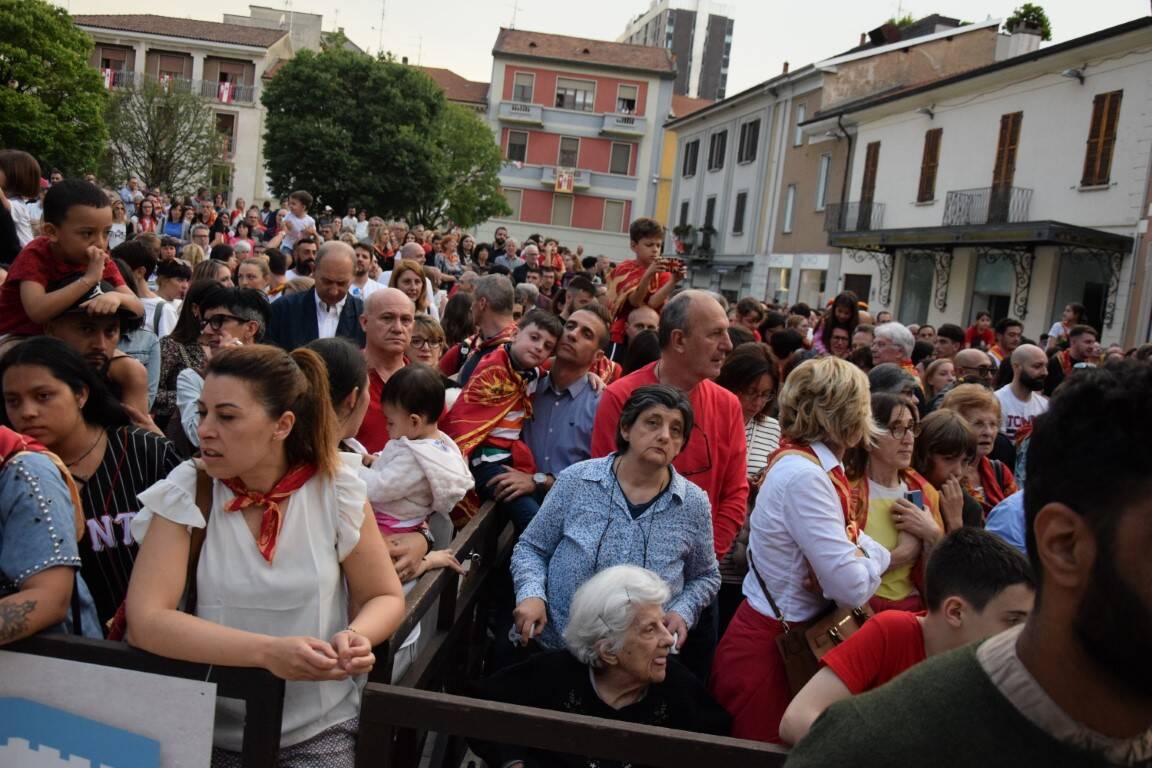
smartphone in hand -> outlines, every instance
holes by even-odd
[[[918,508],[924,508],[923,493],[920,489],[915,491],[911,491],[905,494],[904,498]]]

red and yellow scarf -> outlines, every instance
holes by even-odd
[[[612,330],[612,341],[619,343],[624,342],[627,316],[634,307],[628,298],[637,288],[648,268],[637,260],[629,260],[618,265],[612,272],[608,280],[606,298],[614,319]],[[647,295],[641,297],[643,304],[653,294],[660,290],[672,278],[668,272],[657,272],[650,281]]]
[[[826,473],[833,486],[840,502],[845,524],[845,531],[850,541],[856,543],[863,525],[860,519],[859,510],[855,508],[851,486],[841,466],[837,465]],[[816,453],[810,446],[794,442],[786,438],[781,441],[778,448],[771,456],[768,463],[768,473],[777,461],[785,456],[794,455],[802,456],[822,467],[820,460]]]
[[[226,479],[221,482],[235,494],[235,498],[225,506],[225,511],[230,512],[242,511],[248,508],[262,508],[262,515],[258,539],[258,547],[261,554],[268,563],[272,562],[283,521],[283,512],[281,505],[297,490],[309,481],[316,473],[317,469],[315,465],[301,464],[291,468],[268,493],[250,492],[239,478]]]

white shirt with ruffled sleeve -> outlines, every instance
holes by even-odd
[[[327,640],[347,626],[347,594],[340,564],[358,544],[366,499],[365,482],[358,477],[359,456],[344,454],[334,479],[315,475],[282,504],[283,519],[272,563],[265,561],[242,515],[224,509],[236,496],[221,483],[213,482],[212,514],[197,570],[197,616],[224,626],[274,636],[309,636]],[[354,679],[339,681],[287,681],[280,746],[297,744],[340,722],[358,716],[360,694]],[[206,524],[195,502],[196,469],[190,460],[177,467],[167,477],[138,496],[143,506],[132,523],[133,535],[142,542],[154,515],[197,529]],[[214,743],[225,750],[241,750],[245,706],[239,700],[218,699]]]

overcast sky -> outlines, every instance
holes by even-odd
[[[383,47],[415,63],[452,69],[470,80],[491,80],[491,50],[500,26],[514,26],[520,29],[612,40],[622,33],[627,21],[647,9],[649,0],[435,0],[386,0]],[[785,60],[795,68],[856,46],[860,35],[898,13],[911,13],[918,18],[935,12],[971,21],[1007,17],[1022,0],[819,0],[799,3],[780,0],[726,0],[735,21],[728,94],[734,94],[779,73]],[[1149,14],[1149,0],[1039,0],[1048,13],[1053,29],[1053,42],[1060,42]],[[325,31],[340,26],[361,47],[375,53],[379,48],[382,0],[266,0],[259,5],[323,14]],[[53,0],[74,13],[149,13],[221,21],[224,13],[247,14],[245,0],[197,0],[188,12],[184,4],[169,5],[151,0]]]

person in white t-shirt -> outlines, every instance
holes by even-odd
[[[315,220],[307,212],[313,201],[311,194],[306,191],[299,190],[290,194],[288,202],[288,212],[283,221],[283,226],[285,233],[280,245],[281,249],[291,251],[300,237],[315,237],[317,233]]]
[[[375,258],[371,244],[362,242],[354,246],[355,258],[354,277],[349,289],[349,294],[365,300],[373,293],[387,286],[371,278],[371,273]]]
[[[1031,424],[1035,417],[1047,411],[1049,401],[1039,392],[1044,388],[1048,367],[1048,358],[1044,351],[1035,345],[1023,344],[1012,352],[1011,360],[1013,379],[1011,383],[997,390],[995,394],[1001,404],[1002,419],[1001,432],[1014,441],[1019,430]]]

